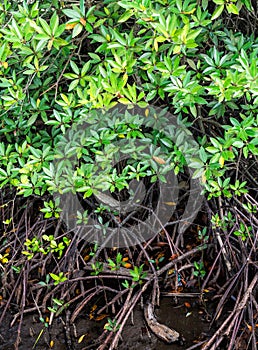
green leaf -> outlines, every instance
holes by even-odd
[[[246,7],[249,11],[253,11],[253,9],[252,5],[251,0],[242,0],[242,1]]]
[[[201,168],[200,169],[196,169],[193,174],[192,177],[192,179],[196,179],[202,177],[203,177],[203,176],[205,173],[205,169]]]
[[[122,35],[118,32],[115,30],[113,31],[112,31],[115,37],[115,38],[121,45],[126,46],[126,41]]]
[[[85,15],[85,0],[80,0],[80,10],[83,15]]]
[[[48,24],[43,18],[39,18],[39,21],[45,33],[50,37],[52,36],[51,30]]]
[[[232,125],[236,127],[236,126],[240,126],[241,125],[237,119],[232,117],[230,117],[230,122],[231,120]]]
[[[88,72],[90,65],[90,61],[86,62],[82,68],[81,72],[81,76],[86,76],[84,75]]]
[[[69,87],[68,92],[73,91],[71,90],[75,89],[79,82],[79,79],[75,79],[77,80],[73,80],[70,84]]]
[[[75,19],[80,20],[80,19],[82,16],[78,10],[78,12],[74,10],[70,9],[65,9],[61,11],[68,17],[72,19]]]
[[[57,29],[59,24],[59,18],[57,14],[56,13],[55,11],[50,20],[50,27],[52,31],[52,34],[55,35]]]
[[[12,26],[14,29],[19,39],[22,40],[23,38],[23,36],[20,29],[17,24],[15,20],[13,18],[12,22]]]
[[[93,33],[93,28],[91,24],[87,22],[86,23],[85,28],[87,32],[92,33]]]
[[[74,38],[80,34],[83,29],[83,25],[79,23],[78,22],[74,28],[73,27],[72,38]]]
[[[33,114],[32,115],[29,119],[27,123],[28,126],[32,126],[36,120],[38,116],[39,115],[35,113]]]
[[[213,0],[214,3],[219,5],[223,5],[225,2],[225,0]],[[226,0],[226,1],[227,1],[228,0]],[[233,0],[233,1],[234,1],[235,0]]]
[[[88,54],[92,59],[93,60],[97,63],[98,62],[102,60],[100,58],[97,54],[93,53],[88,53]]]
[[[60,36],[64,31],[66,27],[66,26],[67,25],[63,24],[59,26],[58,27],[55,32],[54,35],[56,38]]]
[[[31,70],[26,70],[22,73],[26,75],[31,75],[35,73],[35,70],[29,69]]]
[[[211,20],[213,20],[219,17],[223,11],[224,9],[224,5],[221,5],[217,7],[214,12],[211,18]]]
[[[126,10],[118,20],[119,23],[122,23],[128,20],[133,14],[134,13],[133,10],[127,10],[127,12]]]
[[[232,13],[238,15],[239,13],[237,6],[232,3],[228,4],[226,4],[226,8],[228,12],[228,13]]]
[[[208,0],[202,0],[202,6],[203,10],[206,10],[208,6]]]
[[[41,150],[35,148],[31,146],[30,149],[31,153],[37,158],[40,159],[42,155],[42,154]]]
[[[23,194],[24,197],[28,197],[32,195],[33,194],[33,190],[31,189],[26,189],[24,192],[23,190],[19,192],[22,194]]]
[[[207,153],[206,153],[204,148],[202,146],[199,151],[200,158],[202,161],[202,162],[206,163],[207,159]]]
[[[248,154],[249,150],[247,146],[243,148],[243,153],[245,158],[247,159],[248,158]]]
[[[243,141],[234,141],[232,144],[234,147],[241,148],[243,147],[244,143]]]
[[[192,114],[196,119],[197,116],[197,110],[195,105],[193,105],[189,107]]]
[[[60,280],[60,277],[59,276],[54,274],[55,273],[49,273],[49,274],[52,278],[53,280],[58,281]]]
[[[203,163],[200,159],[196,158],[192,158],[190,162],[189,167],[196,168],[196,169],[203,168],[204,164]]]
[[[59,38],[55,39],[53,42],[53,46],[57,49],[59,49],[60,46],[64,46],[68,44],[68,42],[66,40]]]
[[[76,73],[78,75],[80,75],[80,71],[78,67],[74,61],[70,61],[70,63],[71,67],[75,74]]]
[[[210,140],[214,147],[216,147],[219,151],[222,147],[222,146],[220,142],[216,139],[211,137]]]
[[[78,75],[73,73],[65,73],[63,76],[69,79],[78,79]]]
[[[156,95],[157,94],[157,90],[153,90],[149,92],[146,97],[146,101],[148,102],[152,100]]]
[[[137,105],[141,108],[146,108],[148,105],[148,103],[143,101],[139,101],[138,103],[137,101]]]

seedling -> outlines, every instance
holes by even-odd
[[[206,275],[206,271],[205,271],[203,262],[202,261],[198,262],[194,261],[195,272],[194,270],[193,274],[196,276],[202,278]]]
[[[133,278],[133,281],[138,282],[140,284],[142,284],[147,275],[147,272],[143,272],[143,269],[144,265],[143,263],[140,267],[134,266],[134,269],[129,271],[131,272],[130,273]]]
[[[63,272],[61,272],[57,275],[53,273],[48,274],[51,276],[54,281],[54,285],[58,285],[58,284],[63,282],[67,280],[67,277],[65,277]]]
[[[105,329],[111,332],[116,332],[120,327],[120,325],[118,325],[116,320],[115,319],[113,320],[109,318],[108,317],[108,322],[104,325],[104,329]]]

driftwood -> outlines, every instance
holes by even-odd
[[[144,314],[146,322],[151,331],[159,338],[165,342],[170,343],[178,341],[180,337],[180,334],[176,331],[175,330],[170,328],[165,325],[158,322],[154,314],[154,310],[153,306],[151,302],[147,302],[144,307]]]

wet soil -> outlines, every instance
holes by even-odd
[[[185,305],[186,300],[179,298],[177,306],[173,305],[173,300],[170,298],[162,298],[160,308],[156,309],[156,314],[159,321],[178,331],[185,341],[180,344],[166,344],[159,340],[155,335],[150,332],[146,326],[140,306],[137,306],[131,318],[124,329],[121,342],[118,348],[120,350],[171,350],[183,350],[197,342],[201,341],[207,337],[209,333],[209,323],[205,320],[204,313],[194,301],[187,301],[187,308]],[[32,315],[24,315],[24,318],[21,329],[21,342],[19,348],[21,350],[44,350],[50,348],[56,350],[77,350],[96,349],[96,344],[94,347],[94,341],[103,331],[103,327],[107,320],[105,319],[99,322],[90,320],[88,317],[81,317],[76,320],[75,324],[71,325],[70,332],[65,331],[65,317],[59,317],[54,320],[52,325],[48,329],[40,322],[37,314]],[[18,322],[10,329],[10,324],[14,316],[10,312],[0,326],[0,350],[13,350],[15,341],[17,336]],[[69,332],[71,339],[66,337]]]

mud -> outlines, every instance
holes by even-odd
[[[170,350],[183,350],[197,342],[206,338],[209,333],[209,323],[205,319],[205,312],[201,310],[198,304],[188,300],[186,308],[186,300],[179,300],[177,306],[173,305],[173,300],[170,298],[163,298],[160,308],[156,309],[156,314],[159,321],[178,331],[184,340],[181,344],[177,343],[168,345],[157,339],[155,335],[150,332],[146,326],[140,306],[137,306],[131,318],[128,322],[122,334],[122,339],[118,348],[120,350]],[[37,314],[29,315],[24,314],[21,330],[21,341],[19,346],[19,350],[45,350],[50,348],[56,350],[78,350],[87,349],[92,350],[97,348],[93,341],[103,332],[103,327],[107,319],[98,322],[90,320],[87,316],[78,318],[74,324],[70,326],[70,332],[65,331],[65,318],[61,316],[55,319],[49,328],[45,328],[43,324],[40,322]],[[9,326],[14,316],[9,312],[4,321],[0,326],[0,350],[14,350],[14,345],[17,335],[18,325],[19,321],[12,327]]]

